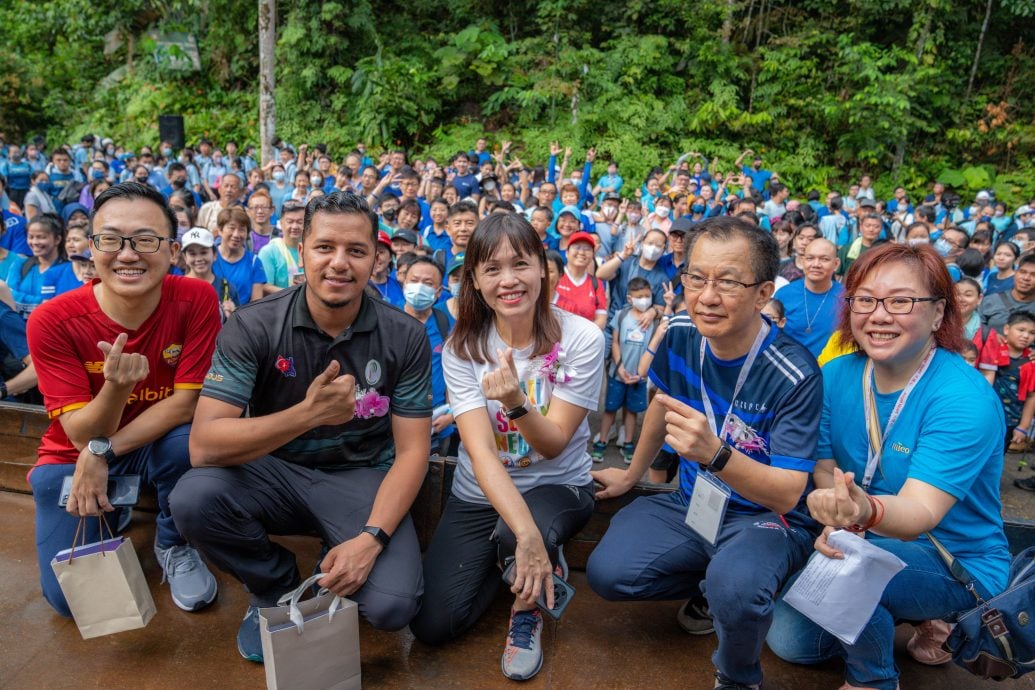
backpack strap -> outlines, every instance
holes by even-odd
[[[449,318],[447,314],[437,307],[433,307],[432,312],[434,318],[443,342],[449,337]]]

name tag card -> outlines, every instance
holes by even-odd
[[[701,470],[697,474],[695,483],[688,511],[685,520],[686,524],[710,544],[715,545],[731,495],[730,489],[720,480],[714,477],[711,473]]]

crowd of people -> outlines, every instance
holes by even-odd
[[[318,532],[325,544],[322,586],[353,598],[375,628],[410,628],[426,644],[446,644],[481,618],[499,589],[499,569],[512,564],[514,600],[501,667],[508,678],[530,679],[542,665],[542,609],[554,606],[553,577],[567,578],[562,545],[588,521],[595,501],[623,494],[642,478],[679,484],[672,494],[637,500],[617,514],[588,564],[589,584],[604,599],[685,599],[675,617],[691,634],[717,633],[716,688],[758,688],[762,642],[791,662],[846,661],[846,688],[898,686],[891,646],[896,621],[918,625],[908,650],[926,664],[949,660],[939,646],[970,595],[937,558],[931,534],[967,567],[984,597],[1003,589],[1009,559],[999,513],[999,482],[1005,450],[1025,448],[1035,433],[1035,215],[1027,204],[1010,209],[986,189],[965,200],[940,184],[878,200],[869,175],[839,191],[795,190],[749,149],[728,166],[692,151],[629,185],[611,159],[600,176],[592,147],[579,162],[557,142],[541,166],[520,161],[507,140],[490,149],[487,139],[441,163],[390,149],[374,162],[362,144],[335,159],[325,147],[280,143],[265,165],[234,142],[128,152],[110,140],[91,137],[46,153],[43,142],[1,143],[0,337],[6,350],[3,395],[42,400],[53,420],[31,478],[45,540],[38,540],[43,594],[58,612],[69,614],[48,562],[69,543],[81,516],[111,510],[103,490],[108,473],[140,473],[159,493],[156,549],[177,606],[199,611],[217,596],[205,560],[244,583],[253,598],[236,641],[243,657],[261,662],[258,612],[301,582],[293,553],[269,540],[268,534]],[[835,528],[863,534],[905,561],[856,645],[842,643],[779,600],[812,552],[839,557],[826,540]],[[459,458],[450,498],[423,560],[409,512],[432,452]],[[609,450],[614,428],[626,467],[593,470]],[[70,473],[74,482],[67,513],[55,507],[58,488]],[[977,422],[962,436],[955,422],[963,398]],[[692,507],[700,500],[722,509],[705,516]],[[591,412],[602,413],[599,434],[589,431]]]

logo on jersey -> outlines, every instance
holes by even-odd
[[[368,386],[372,387],[377,385],[380,381],[382,376],[382,369],[380,363],[376,360],[372,359],[367,362],[364,372],[364,376],[367,382]]]
[[[275,368],[282,373],[283,377],[296,377],[296,372],[293,360],[293,357],[285,357],[282,355],[278,355],[275,364]]]
[[[88,361],[84,362],[84,366],[87,372],[91,374],[98,374],[103,373],[104,365],[104,361],[98,361],[94,362]]]
[[[737,416],[731,414],[723,429],[723,436],[731,439],[735,448],[746,454],[757,453],[768,454],[766,441],[753,429]]]
[[[174,366],[177,364],[182,352],[182,344],[175,343],[166,347],[161,354],[163,359],[167,365]]]

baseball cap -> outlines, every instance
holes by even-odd
[[[577,242],[585,242],[590,244],[595,247],[596,245],[596,239],[592,234],[585,232],[575,232],[569,237],[568,242],[569,246]]]
[[[1033,209],[1028,205],[1022,205],[1017,209],[1015,214],[1016,216],[1031,214]]]
[[[205,228],[195,227],[184,233],[181,243],[181,245],[184,250],[188,247],[194,245],[209,248],[214,247],[214,238],[211,232]]]
[[[875,200],[868,197],[864,197],[858,200],[858,206],[865,208],[876,208],[876,204]]]
[[[391,239],[385,231],[382,230],[378,232],[378,243],[382,244],[391,249]]]
[[[984,190],[980,190],[976,195],[976,199],[981,199],[986,200],[990,199],[990,195],[988,191]]]
[[[447,276],[459,269],[463,266],[464,258],[464,253],[460,253],[451,260],[447,269]]]
[[[71,255],[69,259],[73,260],[92,261],[92,255],[89,247],[81,252]]]
[[[603,201],[611,201],[609,200],[621,201],[622,197],[618,193],[614,192],[608,192],[603,196]]]
[[[561,208],[557,215],[558,219],[562,215],[569,214],[576,218],[577,220],[581,220],[581,213],[577,207],[572,205],[568,205]]]
[[[405,229],[398,229],[393,233],[391,240],[399,239],[414,245],[418,245],[420,244],[418,235],[414,231]]]
[[[678,233],[687,234],[693,226],[693,222],[689,219],[685,217],[679,217],[673,221],[669,230],[669,234],[676,232]]]

